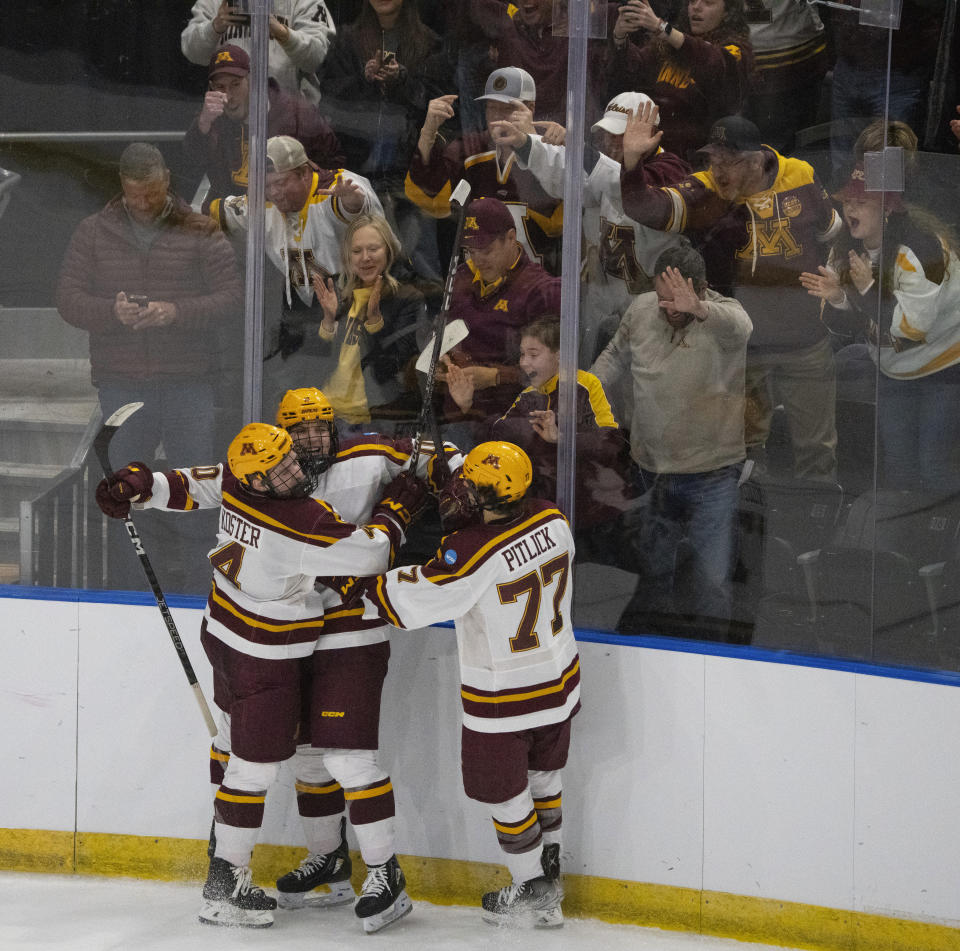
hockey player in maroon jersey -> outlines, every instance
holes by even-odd
[[[228,447],[228,464],[155,473],[134,462],[99,484],[96,499],[107,516],[124,517],[132,502],[144,507],[180,510],[220,507],[219,541],[209,557],[214,569],[213,585],[202,624],[201,640],[214,671],[214,700],[227,718],[221,728],[231,752],[215,799],[215,848],[203,894],[201,922],[250,927],[271,926],[277,901],[252,884],[249,863],[262,821],[266,792],[276,779],[280,763],[294,754],[300,718],[306,717],[312,735],[321,735],[325,709],[345,710],[343,734],[352,748],[366,745],[355,738],[376,734],[379,710],[352,704],[353,693],[377,697],[387,661],[350,670],[327,663],[328,652],[316,649],[330,594],[315,587],[316,577],[342,574],[346,568],[383,571],[424,499],[424,484],[406,474],[397,475],[362,526],[344,520],[327,502],[311,497],[318,474],[301,461],[287,430],[256,422],[245,427]],[[362,820],[380,828],[375,844],[392,843],[393,785],[376,763],[375,744],[372,756],[325,764],[364,805]],[[392,852],[371,869],[356,910],[359,917],[387,923],[411,910],[402,874]],[[305,711],[300,684],[305,673],[313,684]]]
[[[506,442],[486,442],[467,453],[457,485],[441,495],[441,511],[456,511],[464,526],[444,537],[436,557],[425,565],[399,568],[359,584],[365,617],[376,617],[401,628],[417,628],[454,617],[458,642],[463,713],[462,768],[464,789],[468,797],[487,804],[513,883],[482,897],[483,918],[492,923],[529,923],[546,927],[562,925],[560,874],[561,772],[567,758],[572,717],[580,708],[579,658],[571,624],[573,540],[566,518],[552,503],[526,497],[532,478],[531,462],[521,448]]]

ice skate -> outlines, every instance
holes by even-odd
[[[544,844],[541,854],[541,865],[545,878],[550,881],[556,882],[559,891],[560,901],[564,896],[564,891],[561,878],[560,863],[560,845],[556,843]]]
[[[213,857],[210,863],[208,877],[203,889],[203,904],[198,918],[202,923],[232,927],[263,928],[273,926],[273,911],[278,903],[260,888],[252,884],[250,868],[246,866],[236,866],[221,858]]]
[[[412,911],[412,903],[404,890],[406,883],[405,878],[394,854],[385,864],[367,867],[368,873],[355,906],[355,913],[361,919],[364,931],[369,934],[378,931]]]
[[[279,908],[295,909],[307,906],[316,907],[330,906],[352,901],[355,895],[351,882],[352,865],[345,836],[345,820],[341,818],[340,830],[341,840],[336,850],[329,853],[311,853],[303,860],[298,868],[286,874],[276,881]],[[314,891],[324,885],[328,886],[329,891]]]
[[[489,923],[501,925],[547,927],[558,927],[563,925],[563,916],[561,906],[561,896],[558,883],[543,876],[518,884],[512,884],[497,891],[484,894],[482,901],[482,919]]]

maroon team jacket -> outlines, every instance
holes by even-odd
[[[470,335],[450,352],[452,359],[460,366],[475,364],[498,368],[501,384],[475,391],[472,411],[480,417],[500,416],[522,390],[522,374],[518,365],[521,329],[539,317],[560,314],[560,279],[552,276],[520,250],[515,264],[500,282],[486,286],[467,264],[461,265],[456,273],[448,322],[460,317],[466,324]],[[456,404],[447,396],[445,400],[445,413],[453,418],[460,413]]]

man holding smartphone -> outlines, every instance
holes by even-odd
[[[152,145],[134,142],[123,151],[119,165],[121,192],[102,211],[80,222],[65,256],[56,302],[64,320],[89,332],[92,381],[98,389],[104,419],[126,402],[144,401],[135,425],[126,426],[116,435],[118,457],[152,460],[161,441],[170,465],[185,463],[211,452],[214,444],[214,395],[210,367],[216,365],[215,332],[218,324],[242,312],[241,283],[232,250],[213,222],[195,213],[169,189],[169,173],[161,153]]]
[[[336,32],[333,20],[323,0],[273,0],[268,22],[270,37],[268,56],[268,72],[285,91],[303,93],[314,105],[320,100],[319,91],[312,78],[324,60]],[[241,0],[196,0],[191,11],[191,19],[181,34],[181,50],[188,61],[205,66],[216,50],[228,44],[238,46],[249,53],[251,48],[250,16]]]

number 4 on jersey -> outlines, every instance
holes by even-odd
[[[214,568],[226,577],[237,589],[242,588],[238,581],[238,575],[241,568],[245,550],[242,545],[235,541],[227,544],[211,553],[209,559]]]

